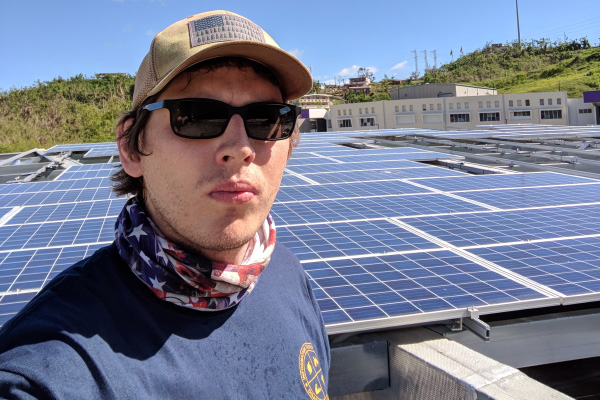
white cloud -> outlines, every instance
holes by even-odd
[[[353,65],[352,67],[348,67],[344,68],[334,75],[337,75],[335,76],[348,77],[353,77],[357,76],[358,73],[358,69],[362,67],[357,65]],[[373,74],[377,73],[379,69],[377,67],[373,66],[369,66],[367,67],[363,67],[367,69]]]
[[[148,36],[153,36],[156,34],[152,31],[154,30],[149,29],[144,33]]]
[[[400,62],[395,65],[390,69],[391,71],[398,70],[402,70],[406,68],[408,63],[409,62],[405,60],[405,61]]]
[[[289,53],[298,58],[303,55],[304,51],[305,50],[295,49],[291,49],[293,50],[288,50],[288,54]]]
[[[354,75],[356,75],[356,74],[359,67],[360,66],[354,65],[351,67],[343,68],[343,69],[339,71],[336,75],[339,76],[346,77]]]

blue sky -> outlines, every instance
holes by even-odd
[[[515,0],[461,0],[381,1],[377,0],[347,1],[222,0],[210,2],[198,0],[0,0],[0,90],[34,85],[38,81],[48,81],[60,76],[64,78],[79,74],[91,76],[99,72],[123,72],[134,74],[147,50],[153,35],[173,22],[193,14],[213,9],[224,9],[236,12],[254,21],[274,37],[281,47],[295,54],[310,68],[315,79],[324,82],[356,76],[357,67],[369,68],[378,81],[385,75],[402,79],[408,77],[415,69],[413,50],[417,50],[419,70],[423,71],[425,64],[423,51],[427,50],[429,65],[434,63],[433,49],[437,54],[437,65],[451,61],[450,51],[457,58],[461,48],[466,53],[482,47],[488,42],[495,43],[516,40],[517,32]],[[522,39],[550,38],[554,39],[587,37],[594,46],[600,42],[600,10],[598,0],[520,0],[519,7]]]

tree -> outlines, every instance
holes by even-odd
[[[313,82],[313,86],[311,92],[314,93],[318,94],[321,93],[322,89],[322,85],[319,80],[314,80]]]

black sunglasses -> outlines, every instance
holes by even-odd
[[[217,100],[204,98],[188,98],[182,99],[163,100],[142,107],[149,111],[161,109],[168,109],[170,113],[170,124],[173,131],[177,136],[192,139],[209,139],[218,137],[224,133],[232,116],[238,114],[242,117],[247,135],[253,139],[265,141],[273,141],[287,139],[292,135],[297,117],[300,113],[301,108],[290,104],[275,102],[258,102],[239,107],[235,107]]]

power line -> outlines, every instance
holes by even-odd
[[[535,31],[527,35],[533,38],[545,36],[558,33],[562,33],[568,31],[573,32],[571,31],[576,30],[580,31],[583,29],[600,26],[600,17],[583,20],[558,27],[556,26],[549,30],[539,31]]]

